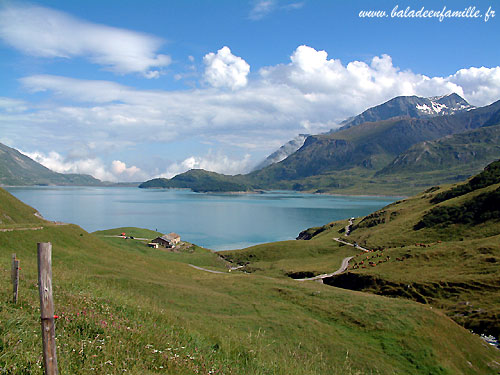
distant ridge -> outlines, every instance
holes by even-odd
[[[68,185],[91,186],[98,186],[103,184],[101,181],[89,175],[83,174],[63,174],[55,172],[38,163],[27,156],[21,153],[17,150],[0,143],[0,185],[5,186],[18,186],[41,185]]]
[[[309,134],[300,134],[282,146],[276,151],[271,154],[254,168],[254,171],[262,169],[272,164],[280,162],[303,146],[304,143]]]

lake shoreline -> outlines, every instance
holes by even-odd
[[[296,239],[297,234],[306,229],[350,217],[364,216],[401,198],[397,196],[358,196],[315,194],[291,191],[275,191],[239,193],[197,193],[184,189],[141,189],[126,187],[104,187],[32,186],[30,187],[9,187],[8,191],[22,201],[36,209],[46,220],[77,224],[89,233],[103,228],[134,227],[147,228],[164,233],[176,232],[183,239],[200,246],[218,251],[239,249],[264,243]]]

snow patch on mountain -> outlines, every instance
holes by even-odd
[[[430,116],[449,115],[464,111],[468,111],[475,108],[468,103],[462,98],[456,94],[449,94],[443,96],[424,98],[420,98],[419,103],[417,103],[415,107],[424,117]]]

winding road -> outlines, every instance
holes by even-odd
[[[221,274],[227,274],[227,272],[226,272],[211,270],[197,266],[190,264],[188,265],[198,270],[199,270],[212,273]]]
[[[337,275],[342,273],[346,271],[349,265],[349,261],[355,256],[351,256],[343,259],[340,268],[335,271],[331,273],[323,274],[312,277],[306,278],[296,279],[294,280],[301,281],[314,281],[323,282],[323,279]],[[358,245],[342,240],[338,238],[333,238],[334,241],[341,243],[345,245],[351,246],[364,252],[369,252],[371,251]],[[214,273],[218,273],[220,274],[225,272],[211,270],[189,264],[193,268],[207,272]],[[350,232],[350,228],[352,225],[352,219],[349,219],[349,223],[346,229],[346,237]],[[244,267],[239,265],[239,267],[235,267],[230,270],[233,270]],[[347,232],[348,228],[349,232]]]
[[[325,278],[331,277],[339,274],[344,272],[348,268],[349,262],[354,256],[343,258],[340,268],[334,272],[326,274],[323,274],[308,278],[296,279],[298,281],[321,281]],[[369,252],[371,251],[358,245],[347,242],[342,240],[338,238],[333,238],[333,240],[346,245],[351,246],[364,252]],[[349,226],[352,225],[352,220],[349,221]]]
[[[332,273],[318,275],[310,278],[296,279],[294,280],[301,281],[321,281],[325,278],[331,277],[335,275],[337,275],[343,272],[347,269],[349,261],[354,257],[352,256],[348,257],[347,257],[342,260],[342,263],[339,269]]]
[[[371,251],[367,249],[360,246],[359,245],[350,243],[342,240],[338,238],[334,238],[332,239],[340,243],[350,246],[354,247],[363,251],[364,252],[369,252]]]

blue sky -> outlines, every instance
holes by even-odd
[[[157,176],[171,176],[191,168],[202,168],[230,174],[245,172],[282,144],[300,133],[317,133],[328,130],[346,118],[398,95],[435,96],[457,91],[474,105],[485,105],[500,99],[500,16],[483,19],[487,9],[500,12],[495,1],[351,1],[319,0],[183,1],[137,0],[103,1],[0,1],[0,142],[16,148],[56,171],[88,173],[105,180],[143,180]],[[459,11],[471,6],[480,12],[480,17],[435,19],[395,18],[389,15],[396,5],[400,8],[440,10],[444,7]],[[385,10],[389,17],[374,19],[359,18],[361,10]]]

